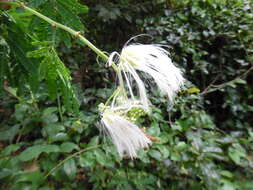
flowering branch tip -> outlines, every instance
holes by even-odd
[[[116,52],[111,53],[108,60],[107,65],[110,66],[116,65],[117,69],[116,70],[119,82],[119,87],[112,96],[110,106],[103,106],[101,114],[101,126],[111,138],[118,152],[121,157],[127,156],[133,159],[137,157],[137,150],[148,147],[153,142],[159,141],[157,137],[148,136],[145,131],[141,129],[131,121],[135,121],[139,113],[144,112],[149,113],[151,104],[147,94],[146,85],[139,75],[138,71],[145,73],[148,79],[152,78],[154,82],[163,94],[167,96],[170,102],[173,103],[174,97],[184,84],[185,80],[182,75],[181,70],[174,65],[171,60],[168,52],[159,45],[150,45],[135,44],[124,46],[120,54]],[[134,110],[135,114],[128,114]],[[150,85],[154,84],[150,81]]]

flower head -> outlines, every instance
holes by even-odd
[[[144,72],[150,75],[154,80],[158,87],[162,93],[167,95],[170,101],[172,102],[175,95],[180,89],[184,83],[184,79],[181,70],[174,65],[169,57],[169,53],[159,45],[150,45],[135,44],[129,45],[124,47],[120,55],[120,64],[125,66],[124,68],[132,67],[137,70]],[[126,70],[129,72],[129,69]]]
[[[173,98],[180,89],[184,82],[184,79],[181,72],[171,61],[169,57],[169,53],[158,45],[147,45],[135,44],[126,46],[123,48],[121,54],[114,52],[111,54],[108,61],[109,65],[114,64],[119,80],[119,86],[118,88],[109,100],[111,100],[110,106],[104,106],[101,110],[101,126],[111,138],[117,149],[120,156],[127,156],[131,158],[137,157],[137,151],[142,148],[148,147],[151,141],[136,124],[130,121],[135,121],[135,117],[142,114],[142,112],[149,112],[150,103],[147,94],[144,82],[140,77],[137,71],[141,71],[151,76],[163,94],[166,94],[171,102],[173,102]],[[135,83],[137,88],[134,88],[133,82]]]
[[[120,82],[125,84],[120,84],[124,87],[120,86],[124,89],[120,89],[126,92],[127,90],[130,96],[127,99],[127,101],[132,100],[132,102],[136,102],[137,101],[141,102],[142,105],[144,109],[148,112],[150,111],[149,108],[150,103],[149,102],[146,91],[145,86],[145,85],[141,79],[133,66],[127,62],[125,62],[121,61],[121,55],[120,55],[116,52],[114,52],[110,55],[109,60],[109,66],[112,62],[116,62],[118,66],[118,72],[119,82]],[[134,81],[137,85],[137,93],[134,93],[133,86],[132,82]]]
[[[126,156],[131,158],[132,159],[136,157],[137,157],[137,151],[140,149],[148,147],[150,143],[151,145],[151,140],[146,136],[138,126],[131,122],[127,119],[118,110],[120,109],[113,109],[107,108],[102,114],[101,125],[100,125],[105,132],[111,137],[113,142],[116,147],[118,152],[121,157]]]

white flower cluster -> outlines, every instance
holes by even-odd
[[[115,63],[118,69],[119,87],[117,93],[114,94],[110,106],[105,106],[101,110],[101,127],[111,138],[117,149],[119,154],[121,157],[126,156],[133,158],[137,157],[137,152],[139,149],[148,147],[152,143],[151,141],[136,124],[132,123],[127,117],[127,113],[133,108],[140,108],[149,113],[150,105],[144,82],[136,71],[142,71],[152,77],[157,86],[161,91],[164,94],[168,96],[170,102],[173,102],[173,99],[184,83],[184,79],[180,70],[172,63],[168,52],[158,45],[152,45],[132,44],[134,45],[129,45],[123,48],[121,54],[114,52],[110,55],[108,63],[110,65]],[[134,81],[137,87],[137,93],[132,86]]]
[[[101,125],[109,136],[110,136],[117,149],[119,154],[121,157],[126,156],[132,158],[138,157],[137,156],[137,152],[140,148],[144,148],[151,144],[151,140],[144,134],[139,127],[125,118],[125,117],[113,112],[110,111],[112,110],[107,110],[102,114]]]

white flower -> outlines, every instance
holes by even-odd
[[[116,52],[112,52],[110,56],[108,62],[110,66],[112,62],[114,62],[119,65],[118,66],[119,72],[118,70],[118,74],[120,84],[121,82],[125,83],[120,85],[125,85],[122,87],[124,91],[125,89],[126,91],[125,86],[126,86],[128,90],[130,95],[129,99],[135,102],[138,101],[142,104],[145,111],[148,112],[150,111],[149,108],[150,103],[149,102],[146,91],[145,86],[143,82],[136,71],[136,70],[132,65],[127,62],[122,62],[121,59],[120,55]],[[138,94],[136,95],[134,92],[132,85],[132,78],[136,82],[138,90]]]
[[[183,85],[184,83],[184,79],[180,70],[174,65],[169,57],[169,53],[158,45],[152,45],[132,44],[134,45],[125,46],[122,50],[120,57],[120,64],[124,67],[126,71],[131,73],[132,76],[137,73],[132,70],[139,70],[144,72],[148,74],[153,78],[161,92],[167,95],[170,101],[172,102],[174,97]],[[133,79],[138,79],[135,75]],[[137,82],[139,87],[139,82]]]
[[[113,142],[116,147],[118,152],[121,157],[126,156],[131,158],[132,159],[137,157],[137,151],[140,149],[148,147],[152,142],[151,141],[142,131],[138,126],[128,120],[123,116],[118,114],[113,110],[107,109],[102,113],[101,126],[104,131],[111,137]]]
[[[150,103],[147,94],[144,82],[136,71],[138,70],[148,74],[152,77],[162,93],[167,95],[170,101],[173,102],[173,98],[180,89],[184,83],[184,79],[181,72],[171,61],[169,57],[169,53],[158,45],[147,45],[135,44],[126,46],[123,48],[121,54],[114,52],[109,56],[108,64],[113,66],[116,70],[119,82],[119,87],[109,99],[105,105],[101,107],[101,113],[102,117],[101,122],[102,129],[110,136],[117,149],[119,154],[121,157],[126,156],[133,158],[137,157],[137,151],[142,148],[148,147],[152,143],[151,141],[136,124],[132,123],[127,116],[131,112],[132,108],[140,108],[146,112],[149,112],[149,107]],[[136,90],[133,86],[132,82],[136,82]],[[105,106],[109,103],[110,101],[110,106]]]

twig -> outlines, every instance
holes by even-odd
[[[57,100],[58,110],[59,112],[60,120],[63,121],[63,117],[61,103],[59,93],[57,93]]]
[[[57,169],[61,166],[66,162],[71,159],[81,154],[86,151],[90,150],[95,149],[101,146],[102,145],[97,145],[95,146],[89,147],[81,150],[69,156],[60,162],[47,173],[44,178],[46,178],[50,175]]]
[[[219,78],[221,74],[218,74],[210,84],[205,88],[201,94],[202,95],[206,93],[218,79]]]
[[[35,15],[53,26],[55,28],[60,28],[69,33],[74,37],[79,39],[80,41],[86,45],[91,49],[105,61],[107,62],[109,58],[106,54],[95,46],[88,40],[83,36],[80,33],[80,31],[76,31],[72,29],[71,28],[57,22],[42,14],[33,9],[30,8],[25,5],[25,3],[21,2],[15,2],[1,1],[0,4],[8,4],[20,7]],[[112,63],[112,67],[117,73],[118,69],[118,68],[115,63]]]
[[[252,65],[249,69],[239,76],[238,76],[234,79],[230,81],[220,84],[216,85],[211,84],[207,87],[209,88],[214,87],[213,89],[207,90],[205,89],[201,94],[201,95],[205,95],[212,92],[216,91],[225,87],[229,85],[234,83],[236,80],[244,78],[253,70],[253,66]]]
[[[16,144],[18,144],[22,136],[23,131],[25,127],[25,125],[22,125],[22,128],[21,128],[18,136],[16,140]]]

